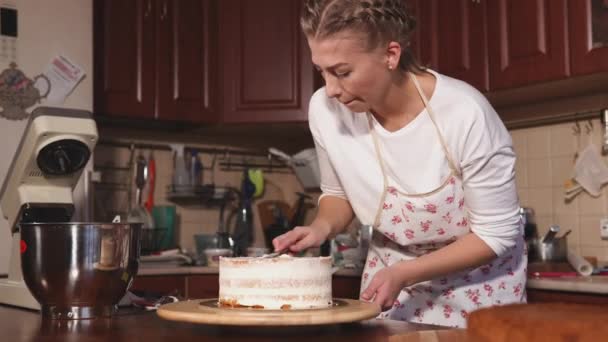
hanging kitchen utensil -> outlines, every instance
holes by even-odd
[[[230,191],[226,191],[223,198],[220,203],[218,229],[216,233],[217,237],[217,244],[216,248],[223,249],[234,249],[234,241],[230,234],[226,229],[225,212],[225,208],[227,203],[231,197]]]
[[[137,189],[136,192],[136,198],[137,202],[136,205],[129,213],[127,220],[132,223],[138,222],[143,224],[142,228],[147,229],[154,228],[154,223],[152,217],[148,211],[142,206],[142,191],[146,183],[147,178],[148,174],[147,167],[147,163],[145,159],[142,155],[138,155],[136,162],[136,172],[135,181]]]
[[[244,256],[248,247],[253,243],[253,217],[251,203],[254,194],[256,190],[255,186],[249,178],[249,173],[248,169],[245,169],[243,175],[241,186],[240,200],[234,229],[232,234],[235,241],[235,251],[237,256]]]
[[[254,185],[255,185],[255,192],[253,196],[254,197],[256,198],[262,196],[262,195],[264,191],[264,178],[263,171],[260,169],[249,169],[248,174],[249,178]]]
[[[148,188],[147,199],[145,203],[145,207],[150,214],[154,205],[154,194],[155,188],[156,172],[156,168],[154,156],[151,150],[148,160]]]

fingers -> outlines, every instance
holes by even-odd
[[[391,293],[390,289],[390,285],[388,281],[381,271],[373,277],[372,280],[366,289],[361,293],[361,297],[363,300],[370,301],[378,305],[382,308],[382,311],[385,311],[391,308],[395,299],[395,295]]]
[[[301,239],[291,246],[290,245],[290,250],[294,252],[299,252],[310,247],[318,246],[317,238],[314,233],[313,233],[309,231],[305,233],[305,234]]]
[[[373,297],[373,303],[376,304],[380,306],[382,311],[386,311],[392,308],[395,299],[391,297],[386,285],[385,283],[384,286],[380,286],[375,293]]]
[[[372,280],[368,286],[361,294],[361,298],[367,301],[371,301],[373,299],[371,298],[378,299],[373,297],[376,296],[376,294],[378,289],[382,284],[382,282],[377,275],[375,276],[374,276]]]
[[[288,232],[277,237],[273,241],[273,245],[276,251],[284,250],[285,249],[290,248],[290,250],[293,250],[292,245],[296,244],[296,243],[304,238],[309,232],[305,230],[300,227],[296,227],[296,228]]]

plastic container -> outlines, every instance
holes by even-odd
[[[191,176],[190,184],[195,187],[199,186],[203,184],[203,175],[202,173],[203,169],[203,165],[196,151],[192,151],[191,157],[190,168],[190,178]]]
[[[166,205],[168,206],[154,206],[152,209],[152,216],[154,220],[155,227],[159,228],[164,229],[164,233],[160,241],[160,249],[163,250],[170,249],[175,247],[175,233],[176,211],[176,206]]]
[[[184,156],[184,145],[171,145],[171,147],[175,153],[175,161],[173,173],[173,185],[178,189],[191,186],[191,180],[190,173],[186,165],[186,160]]]
[[[233,255],[233,251],[230,249],[206,249],[204,252],[205,255],[207,260],[207,266],[212,267],[219,267],[219,261],[220,257],[229,257]]]

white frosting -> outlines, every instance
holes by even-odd
[[[328,307],[332,301],[332,288],[331,257],[294,258],[290,257],[266,258],[229,258],[221,257],[219,271],[219,297],[221,302],[229,302],[244,306],[261,306],[265,309],[279,309],[287,307],[294,309],[305,309],[319,307]]]

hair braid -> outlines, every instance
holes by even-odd
[[[411,33],[416,25],[415,19],[409,13],[402,0],[305,0],[301,18],[301,25],[304,32],[307,36],[315,38],[324,38],[343,31],[349,30],[366,34],[369,48],[373,48],[390,41],[400,42],[403,52],[398,66],[403,70],[416,71],[422,70],[412,55],[409,46]]]

